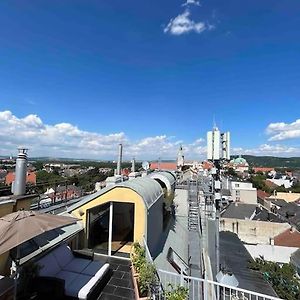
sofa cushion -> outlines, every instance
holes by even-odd
[[[76,278],[78,275],[78,273],[70,272],[62,270],[63,271],[61,271],[54,276],[57,278],[59,278],[64,280],[65,282],[65,287],[69,286]]]
[[[91,281],[92,277],[87,275],[81,274],[77,274],[76,278],[72,281],[69,285],[65,286],[65,294],[68,296],[78,298],[79,296],[79,291]],[[89,294],[91,290],[95,285],[95,283],[85,289],[86,292],[83,299],[86,299],[87,295]]]
[[[52,251],[52,253],[57,261],[57,262],[61,269],[63,268],[68,264],[74,259],[74,256],[71,249],[66,245],[68,244],[62,244],[62,245]]]
[[[42,276],[55,276],[61,269],[52,253],[50,253],[43,257],[37,262],[38,264],[41,268],[39,272],[39,275]]]
[[[98,269],[98,271],[95,275],[94,277],[98,279],[98,280],[102,279],[102,277],[106,274],[109,269],[109,264],[107,263],[105,264],[104,265],[99,271]]]
[[[109,264],[105,264],[91,279],[86,285],[81,288],[78,294],[78,298],[81,300],[86,300],[88,296],[91,291],[101,280],[107,272],[109,269]]]
[[[81,271],[82,274],[91,275],[89,276],[94,276],[104,265],[105,264],[99,261],[90,261],[92,262],[88,265],[87,265],[85,269]]]
[[[80,258],[75,258],[69,262],[66,266],[64,266],[63,270],[69,271],[72,272],[81,273],[91,262],[91,260]]]

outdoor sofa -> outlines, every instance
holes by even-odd
[[[83,300],[89,299],[95,289],[100,285],[107,282],[107,277],[109,273],[109,264],[94,260],[80,257],[65,244],[62,244],[38,260],[37,263],[40,267],[38,281],[38,285],[47,286],[51,285],[56,288],[50,289],[51,293],[57,292],[57,287],[61,287],[65,297]]]

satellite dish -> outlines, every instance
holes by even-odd
[[[142,164],[142,168],[146,171],[150,168],[149,163],[146,161],[145,160]]]

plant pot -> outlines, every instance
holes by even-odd
[[[138,273],[133,264],[131,267],[131,272],[133,277],[138,277]]]
[[[133,266],[131,268],[132,279],[134,290],[135,296],[135,300],[146,300],[149,298],[147,297],[141,297],[139,293],[138,282],[137,283],[138,279],[138,274]]]
[[[135,299],[138,300],[147,300],[148,298],[147,296],[145,297],[140,296],[139,292],[138,283],[138,275],[137,277],[133,277],[133,283],[135,295]]]

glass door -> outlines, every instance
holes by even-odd
[[[109,230],[110,204],[106,202],[106,204],[95,207],[87,211],[89,215],[88,218],[88,247],[100,253],[108,254],[109,244]]]

